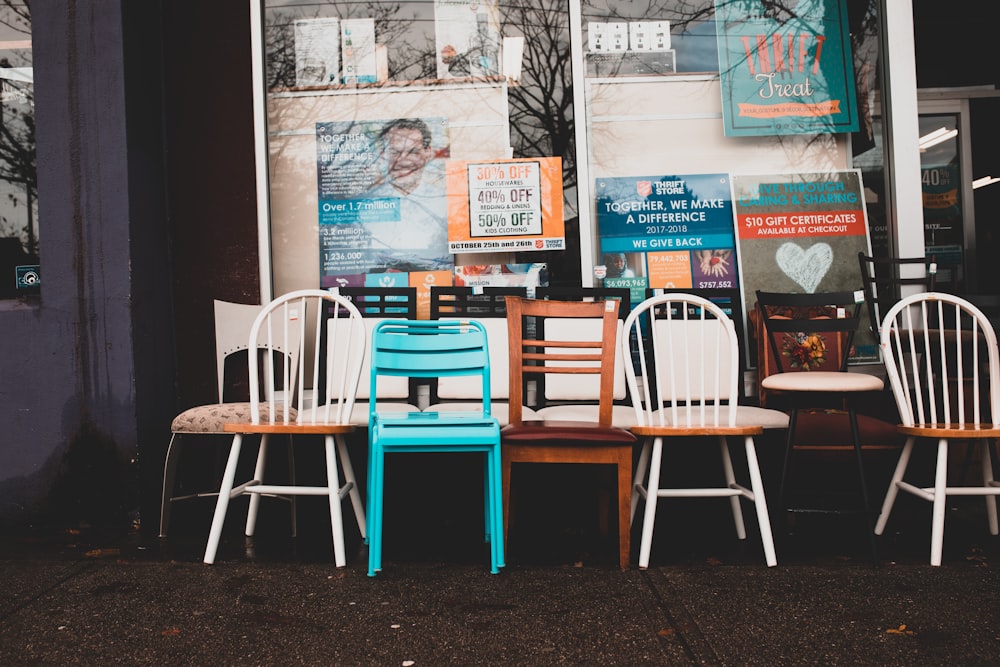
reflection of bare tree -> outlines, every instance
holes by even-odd
[[[36,168],[33,87],[29,80],[5,76],[0,82],[0,180],[19,186],[24,191],[12,190],[7,195],[5,209],[14,211],[24,206],[24,213],[10,218],[5,215],[0,218],[0,236],[12,235],[21,238],[26,252],[32,255],[37,254],[37,236],[35,232],[34,207],[37,197],[37,172]],[[29,0],[1,0],[0,5],[0,24],[26,38],[31,35],[30,4]],[[31,67],[31,52],[29,48],[8,50],[8,56],[0,60],[0,68]]]
[[[0,3],[0,24],[8,27],[26,36],[30,36],[31,33],[30,0],[3,0]]]
[[[570,190],[576,186],[576,165],[573,116],[572,66],[569,39],[569,16],[564,3],[557,0],[522,0],[504,7],[504,34],[511,35],[521,32],[525,39],[525,50],[522,62],[521,84],[510,88],[510,121],[514,154],[518,157],[557,156],[562,157],[564,188]]]

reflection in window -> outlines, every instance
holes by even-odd
[[[37,192],[30,6],[25,2],[1,0],[0,5],[0,298],[11,298],[38,293],[40,284],[38,249]]]

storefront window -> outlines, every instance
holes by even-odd
[[[412,285],[452,284],[464,266],[491,266],[499,273],[531,270],[536,265],[558,263],[567,253],[548,252],[544,244],[531,243],[531,253],[498,247],[488,252],[465,252],[449,243],[448,165],[456,161],[482,163],[481,174],[499,175],[495,162],[537,158],[542,175],[528,174],[530,191],[556,200],[507,220],[498,207],[512,205],[506,191],[479,192],[479,200],[464,208],[467,225],[497,228],[504,224],[531,224],[542,216],[559,218],[559,229],[576,208],[568,12],[557,2],[496,3],[461,0],[379,3],[315,2],[268,0],[263,3],[264,44],[273,289],[276,294],[300,287],[351,285]],[[495,237],[472,235],[462,247],[480,246]],[[565,249],[565,235],[556,240]]]
[[[0,3],[0,298],[15,298],[38,294],[40,286],[37,186],[35,151],[33,78],[30,9],[28,3],[5,0]]]
[[[878,63],[877,3],[872,0],[824,0],[809,4],[810,17],[774,2],[683,0],[634,3],[621,0],[517,1],[428,0],[423,2],[366,3],[265,0],[262,5],[272,275],[275,294],[306,286],[452,284],[466,267],[545,264],[550,281],[578,285],[623,280],[640,295],[649,287],[741,287],[732,220],[736,218],[730,188],[733,175],[779,175],[769,180],[742,179],[761,194],[768,188],[858,189],[846,212],[862,222],[837,251],[843,254],[868,243],[861,179],[843,172],[855,170],[854,155],[879,151],[872,122]],[[636,233],[602,229],[602,214],[625,207],[609,191],[702,181],[723,194],[706,198],[729,207],[714,217],[728,221],[728,234],[702,234],[665,214]],[[727,115],[739,106],[729,78],[750,59],[771,81],[770,90],[789,99],[783,118],[740,129]],[[542,225],[535,229],[535,248],[521,249],[510,226],[551,218],[556,203],[504,213],[532,195],[559,199],[560,237],[541,239]],[[513,182],[504,160],[535,160],[541,171],[557,160],[556,188],[546,188],[549,176],[531,174],[522,190],[472,189],[473,165],[487,184]],[[724,7],[729,27],[753,57],[730,53],[722,70],[719,7]],[[463,163],[466,199],[457,209],[451,197],[455,162]],[[455,246],[455,214],[461,219],[467,243]],[[744,13],[760,33],[738,36]],[[775,107],[746,104],[767,118]],[[818,102],[808,97],[817,85],[827,97]],[[686,275],[672,264],[686,254]],[[652,253],[650,244],[678,250]],[[488,242],[511,238],[509,247]],[[622,252],[627,266],[616,274]],[[712,264],[699,275],[702,259]]]

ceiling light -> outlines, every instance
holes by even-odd
[[[920,138],[919,143],[920,150],[924,150],[930,147],[938,144],[957,136],[958,132],[958,129],[946,130],[943,127],[933,132]]]
[[[977,189],[998,182],[1000,182],[1000,178],[990,176],[986,176],[981,178],[973,180],[972,185],[973,189]]]

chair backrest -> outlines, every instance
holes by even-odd
[[[430,305],[430,316],[432,320],[475,319],[483,325],[487,334],[491,364],[491,378],[490,395],[495,400],[507,400],[509,391],[508,354],[506,296],[527,296],[527,287],[493,287],[435,286],[431,288]],[[430,401],[431,405],[442,400],[482,399],[480,386],[461,377],[445,376],[432,383]]]
[[[854,336],[859,326],[864,299],[862,290],[834,292],[800,293],[765,292],[758,290],[756,294],[759,315],[778,372],[805,371],[846,371]]]
[[[746,353],[746,346],[748,342],[746,335],[746,317],[743,309],[741,289],[736,288],[712,289],[684,288],[651,288],[646,290],[646,298],[666,294],[694,295],[710,301],[720,308],[727,317],[732,321],[739,343],[739,376],[742,377],[744,370],[750,365]],[[744,389],[740,389],[741,395]]]
[[[214,311],[217,375],[218,402],[223,403],[226,383],[225,378],[226,359],[235,353],[249,350],[249,343],[248,334],[256,317],[260,313],[264,306],[259,304],[242,304],[219,300],[214,300]]]
[[[597,396],[599,404],[598,424],[605,427],[611,426],[615,363],[619,357],[617,342],[619,301],[615,299],[591,301],[564,301],[507,297],[510,374],[509,392],[510,412],[509,421],[514,424],[522,421],[524,377],[570,376],[581,384],[592,378],[597,379]],[[587,335],[578,327],[557,327],[552,324],[588,320],[600,321],[600,331],[598,337]],[[533,317],[535,334],[531,334],[527,319]]]
[[[617,300],[619,304],[616,337],[623,336],[625,318],[631,309],[630,288],[548,286],[536,288],[536,298],[563,301],[590,301]],[[552,375],[541,378],[538,384],[538,398],[540,407],[551,403],[588,402],[598,401],[600,388],[597,378],[585,378]],[[543,322],[543,327],[549,327],[538,332],[546,336],[565,337],[575,336],[597,340],[601,337],[602,319],[579,319],[567,318]],[[615,343],[616,355],[614,372],[613,399],[621,402],[628,397],[625,370],[626,361],[631,361],[631,355],[622,357]]]
[[[912,292],[932,292],[936,290],[937,272],[937,263],[934,256],[901,258],[895,257],[873,257],[859,251],[858,257],[867,307],[871,332],[877,337],[882,319],[889,309],[903,296],[904,288],[910,287]]]
[[[310,407],[312,391],[323,385],[323,392],[327,399],[325,406],[315,410],[298,410],[296,426],[326,423],[349,424],[367,345],[366,332],[360,312],[347,298],[321,288],[294,291],[276,298],[264,307],[252,325],[249,340],[258,340],[266,350],[264,355],[250,355],[249,364],[251,382],[250,391],[253,423],[291,424],[291,416],[284,406]],[[299,352],[307,349],[324,350],[324,354],[307,354]]]
[[[881,326],[880,343],[888,377],[903,425],[989,423],[994,428],[1000,427],[1000,366],[996,333],[986,315],[972,303],[958,296],[929,291],[904,297],[888,310]]]
[[[735,425],[737,411],[720,409],[726,405],[737,406],[741,392],[741,367],[738,335],[732,320],[719,305],[704,297],[677,291],[650,297],[638,304],[625,320],[626,332],[639,341],[636,365],[627,365],[626,374],[639,425],[665,426],[669,423],[706,426]]]
[[[480,377],[479,389],[485,413],[490,413],[490,362],[486,329],[480,322],[472,320],[390,320],[379,321],[373,332],[371,344],[370,384],[377,391],[382,379],[403,378],[430,378],[452,376],[467,377],[476,376]],[[375,414],[378,406],[372,401],[370,413]]]
[[[370,340],[374,329],[378,323],[386,319],[417,319],[417,291],[415,287],[373,287],[355,286],[338,288],[336,292],[348,299],[356,306],[364,320],[366,331],[366,340]],[[377,398],[387,400],[408,400],[416,405],[416,388],[407,378],[399,377],[385,380],[379,384]],[[356,394],[357,400],[368,401],[372,396],[369,382],[370,374],[370,360],[367,354],[363,360],[361,377]],[[332,314],[332,309],[329,309],[328,316]]]

